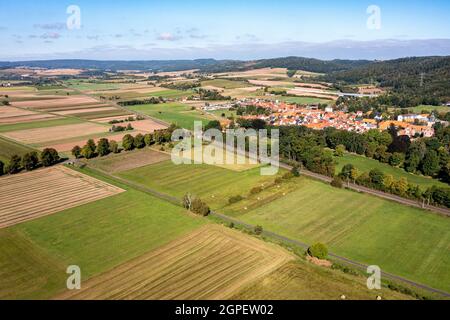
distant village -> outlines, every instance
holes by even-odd
[[[393,124],[398,130],[398,134],[408,136],[411,138],[426,137],[433,137],[435,133],[433,126],[437,122],[443,122],[435,118],[434,114],[409,114],[399,115],[396,120],[389,120],[383,119],[382,115],[375,114],[372,118],[360,111],[355,113],[337,110],[330,106],[323,109],[318,105],[313,104],[302,106],[276,101],[269,101],[258,99],[244,99],[233,103],[213,105],[207,105],[203,107],[204,111],[224,110],[236,106],[252,106],[266,108],[271,112],[263,115],[245,115],[241,118],[248,119],[261,119],[272,125],[278,126],[291,125],[299,125],[318,130],[322,130],[326,128],[332,127],[337,129],[363,133],[375,128],[381,131],[387,130]],[[226,126],[232,121],[223,121],[223,125]]]

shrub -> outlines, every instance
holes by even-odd
[[[232,222],[231,221],[228,225],[229,228],[233,229],[235,226],[236,225]]]
[[[192,202],[191,207],[191,211],[194,213],[205,217],[209,215],[210,211],[210,209],[208,205],[199,198],[195,198]]]
[[[337,175],[336,178],[335,176],[331,182],[331,186],[335,187],[336,188],[341,188],[343,187],[343,183],[341,179]]]
[[[238,196],[233,196],[229,198],[228,202],[230,203],[228,204],[233,204],[243,200],[243,197],[240,195],[236,195]]]
[[[274,182],[276,183],[274,184],[279,184],[283,182],[283,181],[282,177],[277,177]]]
[[[294,176],[295,175],[291,172],[288,172],[284,174],[283,177],[284,180],[289,180],[293,178]]]
[[[1,160],[0,163],[0,175],[1,177],[4,173],[5,166],[3,162]]]
[[[326,246],[324,244],[320,243],[316,243],[308,248],[307,252],[310,256],[315,257],[319,259],[326,259],[328,255],[328,250]]]
[[[291,171],[292,175],[295,177],[299,177],[300,175],[300,171],[298,166],[294,166]]]
[[[263,190],[263,188],[259,186],[257,187],[255,187],[251,189],[250,194],[254,195],[255,194],[261,193]]]
[[[259,225],[257,225],[254,229],[254,233],[257,235],[261,235],[263,232],[263,227]]]

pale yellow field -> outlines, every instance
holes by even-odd
[[[40,144],[53,141],[89,135],[89,134],[108,133],[108,127],[99,124],[89,123],[82,123],[80,124],[75,124],[52,127],[44,128],[38,128],[14,131],[2,133],[5,137],[28,144]]]
[[[53,167],[15,175],[0,178],[0,228],[3,228],[51,214],[70,208],[78,206],[123,192],[124,190],[67,168],[60,166]]]
[[[179,300],[226,299],[238,292],[244,286],[267,275],[293,259],[291,255],[279,247],[269,244],[233,230],[217,225],[207,225],[160,248],[82,283],[82,288],[78,291],[66,292],[56,298],[60,300],[70,299],[85,300],[127,300],[131,299],[152,300]]]

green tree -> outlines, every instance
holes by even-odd
[[[21,157],[17,155],[12,155],[14,156],[11,156],[7,169],[8,173],[13,174],[15,174],[21,171]]]
[[[408,182],[406,178],[401,178],[393,183],[391,188],[394,193],[401,196],[405,196],[408,189]]]
[[[345,164],[342,169],[340,174],[342,178],[346,179],[344,180],[351,179],[352,179],[352,170],[355,168],[353,164]]]
[[[85,158],[88,159],[90,159],[94,158],[96,154],[95,153],[92,149],[91,147],[86,144],[85,147],[84,145],[81,151],[81,155]]]
[[[307,252],[310,256],[315,257],[319,259],[326,259],[328,255],[328,251],[327,246],[321,243],[316,243],[308,248]]]
[[[343,157],[345,153],[346,149],[344,145],[340,144],[342,145],[338,145],[335,150],[335,156],[339,157]]]
[[[150,145],[154,144],[153,134],[149,133],[144,136],[144,139],[146,146],[152,146]]]
[[[122,140],[122,145],[124,149],[124,150],[128,151],[133,150],[135,146],[134,143],[134,137],[129,134],[128,134],[124,136]]]
[[[389,164],[394,167],[398,167],[402,166],[405,160],[405,156],[403,153],[399,153],[397,152],[392,154],[389,160]]]
[[[111,152],[109,143],[108,139],[104,138],[101,138],[98,143],[97,148],[97,153],[102,157],[107,155]]]
[[[110,151],[116,154],[120,152],[119,147],[117,142],[113,140],[112,140],[110,141],[109,142],[109,147]]]
[[[47,148],[43,150],[41,154],[41,162],[44,167],[48,167],[53,165],[59,162],[60,161],[60,157],[58,153],[55,149],[51,148]]]
[[[144,148],[146,144],[145,145],[145,140],[143,135],[141,134],[137,134],[134,139],[134,144],[136,148],[140,149]]]
[[[431,150],[429,151],[428,151],[424,158],[421,166],[421,170],[425,175],[430,176],[435,176],[440,170],[439,158],[435,150]]]
[[[291,171],[291,172],[294,177],[298,177],[300,176],[300,172],[299,167],[298,165],[294,165]]]
[[[383,187],[384,174],[381,170],[377,169],[372,169],[369,173],[369,175],[372,186],[378,189],[382,189]]]
[[[88,147],[94,154],[96,150],[96,145],[93,139],[89,139],[86,144],[87,148]]]
[[[206,125],[204,129],[206,131],[210,129],[216,129],[220,131],[222,131],[222,127],[220,123],[220,121],[216,120],[212,120],[214,121],[211,121],[207,124]]]
[[[1,160],[0,163],[0,176],[2,176],[4,174],[5,166],[3,162]]]
[[[30,152],[25,154],[24,154],[22,158],[22,167],[26,169],[28,171],[34,170],[38,165],[39,164],[39,160],[37,152]]]
[[[80,146],[76,145],[78,146],[74,146],[71,151],[72,155],[77,159],[80,158],[81,154],[81,150]]]

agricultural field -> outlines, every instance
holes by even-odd
[[[292,103],[304,105],[307,104],[332,104],[333,102],[332,100],[328,99],[313,97],[293,97],[277,95],[275,96],[270,96],[264,97],[265,99],[272,100],[276,100],[288,103]]]
[[[151,165],[121,172],[117,175],[123,178],[141,184],[167,194],[177,197],[181,199],[185,194],[189,192],[204,199],[213,209],[220,209],[228,205],[228,198],[234,196],[248,194],[253,187],[273,183],[274,177],[261,176],[259,167],[243,171],[226,169],[221,167],[203,164],[201,165],[176,165],[170,160]]]
[[[412,108],[408,108],[406,109],[414,113],[422,113],[422,111],[426,111],[428,113],[432,113],[430,112],[436,111],[439,113],[445,113],[450,112],[450,107],[444,106],[439,106],[423,105],[419,105],[419,106]],[[393,108],[390,110],[399,110],[401,111],[403,109],[399,109]]]
[[[76,90],[83,91],[112,90],[121,89],[121,88],[120,84],[118,84],[110,82],[90,81],[80,80],[67,80],[66,83],[68,87]]]
[[[449,247],[450,235],[448,231],[450,227],[450,220],[444,217],[365,194],[361,194],[351,191],[333,188],[326,184],[303,177],[281,186],[280,191],[275,188],[269,189],[255,196],[250,196],[238,203],[221,209],[221,212],[231,215],[245,222],[261,226],[265,229],[307,243],[323,242],[336,254],[371,265],[378,265],[385,271],[393,273],[415,281],[448,291],[450,282],[448,267],[450,260]]]
[[[254,280],[263,277],[294,258],[281,248],[268,244],[238,232],[216,225],[210,225],[197,230],[166,245],[90,280],[85,283],[82,290],[75,292],[69,292],[57,297],[57,299],[96,300],[100,299],[105,300],[137,299],[152,300],[178,300],[182,299],[195,300],[227,299],[238,291],[243,286],[250,283]]]
[[[0,229],[61,211],[65,209],[91,202],[123,192],[124,190],[63,167],[59,166],[1,178],[0,193],[0,200],[2,204],[0,211]]]
[[[0,279],[0,299],[49,299],[64,291],[67,277],[66,266],[75,264],[81,267],[84,281],[138,257],[189,233],[206,223],[204,219],[187,214],[184,209],[146,194],[116,183],[117,187],[127,191],[110,197],[62,211],[55,214],[0,230],[0,268],[2,272]],[[106,184],[112,182],[87,170],[82,170],[96,178],[102,178]]]
[[[197,110],[193,110],[188,106],[184,104],[178,103],[165,103],[163,104],[156,104],[138,105],[129,107],[130,110],[145,114],[151,117],[159,119],[168,123],[169,124],[174,123],[184,128],[192,130],[194,126],[194,121],[203,121],[205,124],[209,121],[213,119],[209,116]]]
[[[46,128],[59,126],[64,125],[69,125],[73,124],[82,123],[83,121],[79,119],[75,118],[70,118],[67,117],[63,118],[51,119],[45,120],[41,120],[41,119],[29,122],[16,123],[4,124],[0,124],[0,133],[3,132],[15,131],[32,129],[41,128]]]
[[[101,134],[107,133],[109,130],[109,126],[91,123],[85,122],[87,123],[82,123],[56,126],[45,128],[36,128],[6,132],[2,132],[3,136],[13,140],[19,141],[28,144],[36,144],[42,145],[52,141],[65,139],[88,135]]]
[[[113,154],[106,157],[93,159],[88,161],[88,164],[93,167],[109,173],[115,173],[125,171],[168,160],[171,158],[169,154],[152,150],[152,149],[147,148],[142,150],[136,150],[128,152],[124,152],[120,154]]]
[[[313,265],[304,261],[298,260],[287,263],[266,277],[255,282],[247,286],[238,293],[231,297],[232,300],[340,300],[343,293],[350,300],[375,300],[378,295],[384,300],[407,300],[412,298],[383,287],[375,293],[367,289],[366,284],[366,277],[360,277],[350,276],[341,272]]]
[[[16,142],[5,139],[0,136],[0,161],[7,163],[13,155],[17,155],[21,156],[31,151],[35,151],[35,150],[26,146],[16,143]]]
[[[250,83],[242,81],[236,81],[225,79],[213,79],[215,80],[210,80],[204,81],[201,83],[202,87],[215,87],[225,89],[234,89],[239,88],[250,87],[251,85]]]
[[[411,183],[419,186],[424,190],[434,185],[441,187],[448,187],[448,185],[444,183],[432,178],[409,173],[404,170],[400,168],[393,167],[388,164],[382,163],[374,159],[372,159],[362,156],[347,153],[342,157],[334,157],[337,163],[336,168],[336,174],[340,173],[343,167],[347,164],[351,164],[355,166],[360,172],[368,172],[373,169],[377,169],[381,170],[385,174],[392,175],[395,179],[405,178]]]

